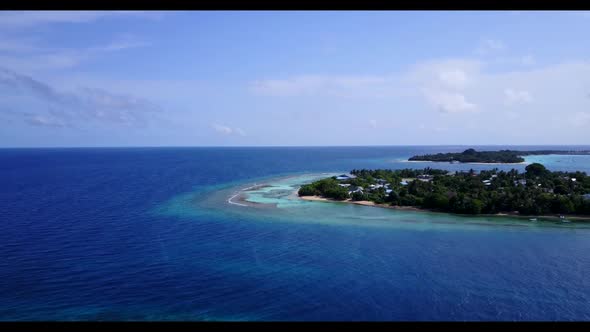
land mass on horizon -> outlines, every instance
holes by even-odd
[[[577,151],[552,150],[517,151],[513,150],[485,151],[477,151],[471,148],[462,152],[456,153],[443,153],[420,155],[413,156],[408,159],[410,161],[429,161],[440,162],[463,163],[522,163],[526,161],[522,156],[533,155],[546,155],[550,154],[573,155],[586,155],[590,154],[589,150]]]

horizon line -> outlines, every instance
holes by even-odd
[[[20,147],[16,146],[8,147],[0,147],[0,149],[93,149],[91,148],[101,149],[108,148],[113,149],[118,148],[122,149],[129,148],[320,148],[373,147],[477,147],[500,146],[590,146],[590,144],[473,144],[469,145],[465,144],[394,144],[390,145],[169,145],[153,146],[149,145],[125,146],[24,146]]]

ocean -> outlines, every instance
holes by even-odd
[[[396,320],[439,321],[471,321],[590,320],[590,225],[579,223],[530,222],[508,217],[473,217],[386,209],[334,203],[297,201],[288,195],[291,189],[317,175],[347,172],[354,168],[375,168],[512,169],[523,170],[526,165],[486,165],[404,162],[410,155],[465,150],[465,146],[396,146],[388,147],[269,147],[0,149],[0,321],[62,320],[139,321],[221,320],[226,321],[350,321]],[[526,162],[542,162],[549,170],[590,171],[590,156],[529,156]],[[258,183],[273,183],[272,187],[253,192],[251,199],[270,204],[264,209],[231,204],[227,200],[242,189]],[[526,146],[475,146],[476,150],[519,149],[586,149],[590,147]]]

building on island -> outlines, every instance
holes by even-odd
[[[522,179],[518,180],[514,180],[514,185],[516,186],[520,185],[525,186],[527,182],[526,179]]]
[[[419,175],[418,174],[417,179],[424,182],[430,182],[434,177],[431,175]]]
[[[350,186],[352,187],[349,187],[349,192],[347,192],[351,195],[356,192],[363,193],[363,187],[359,186],[358,187],[354,186]]]

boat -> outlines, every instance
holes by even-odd
[[[537,221],[537,218],[530,218],[529,220],[534,222]]]
[[[560,218],[561,222],[565,223],[569,223],[570,221],[565,218],[565,216],[561,215],[560,214]]]

